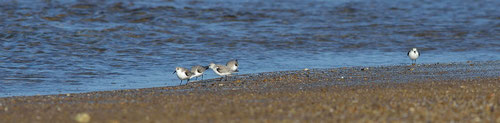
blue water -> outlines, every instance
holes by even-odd
[[[423,1],[403,0],[390,1],[382,0],[333,1],[323,0],[278,0],[274,1],[260,0],[244,1],[222,0],[205,0],[201,1],[183,0],[164,1],[160,0],[128,1],[113,0],[103,1],[56,0],[48,1],[13,0],[0,2],[0,51],[0,97],[70,93],[165,86],[175,86],[179,84],[177,77],[172,73],[176,66],[187,67],[194,65],[207,65],[211,62],[223,64],[231,59],[238,59],[240,63],[240,74],[313,68],[324,68],[358,66],[398,65],[411,63],[405,53],[413,47],[417,47],[422,54],[417,63],[455,62],[500,60],[500,9],[500,1],[480,0],[476,1],[460,0]],[[218,77],[209,70],[204,78],[213,78]]]

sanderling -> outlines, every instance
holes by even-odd
[[[231,60],[227,62],[226,66],[229,67],[232,72],[239,72],[238,69],[238,60],[236,59],[232,60]]]
[[[174,73],[172,74],[177,73],[177,76],[181,81],[180,85],[181,83],[182,85],[182,80],[188,79],[187,80],[188,83],[190,79],[193,74],[192,72],[185,68],[181,67],[176,67],[176,70],[173,72]]]
[[[407,55],[408,55],[408,57],[413,61],[411,62],[415,61],[414,63],[416,64],[416,60],[420,55],[420,54],[417,50],[417,48],[413,48],[413,49],[409,51]]]
[[[203,73],[210,67],[206,66],[197,65],[192,67],[191,68],[191,72],[195,74],[191,76],[190,79],[194,77],[196,77],[196,79],[200,76],[201,76],[203,81]]]
[[[209,68],[211,68],[217,75],[225,77],[229,75],[231,75],[232,72],[230,68],[224,65],[214,64],[215,63],[210,63]],[[222,81],[222,78],[221,79]],[[226,79],[227,81],[227,78]]]

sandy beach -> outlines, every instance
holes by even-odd
[[[201,81],[196,81],[182,86],[109,91],[72,94],[8,97],[0,99],[0,122],[4,123],[13,122],[107,122],[111,123],[126,122],[295,122],[391,122],[395,121],[442,122],[500,122],[500,94],[498,90],[500,86],[500,61],[444,63],[409,65],[354,67],[284,71],[238,75],[230,78],[226,81],[217,78]]]

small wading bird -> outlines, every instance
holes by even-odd
[[[224,77],[226,77],[226,81],[227,80],[227,76],[230,75],[231,75],[232,72],[230,67],[223,65],[216,64],[212,63],[209,64],[209,68],[210,68],[218,75]],[[219,79],[222,80],[222,79],[223,78]]]
[[[407,55],[408,55],[408,56],[412,61],[412,65],[416,64],[416,60],[420,55],[420,54],[417,50],[417,48],[413,48],[413,49],[409,51]],[[414,64],[413,62],[414,60]]]
[[[181,81],[180,85],[181,83],[182,85],[182,80],[183,80],[187,79],[187,83],[188,83],[191,77],[194,73],[193,73],[187,69],[182,67],[176,67],[176,69],[173,73],[173,74],[177,73],[177,76]]]
[[[210,67],[206,66],[197,65],[192,67],[191,68],[191,73],[193,73],[195,74],[191,76],[190,79],[194,77],[196,77],[196,81],[199,76],[201,76],[203,81],[203,73]]]
[[[230,69],[233,73],[238,72],[239,72],[238,69],[238,60],[236,59],[232,60],[231,60],[227,62],[226,66],[230,68]]]

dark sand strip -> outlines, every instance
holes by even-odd
[[[475,62],[443,64],[429,64],[414,66],[351,67],[347,68],[320,69],[263,73],[237,76],[226,81],[208,80],[190,83],[182,86],[96,92],[73,94],[0,98],[0,122],[47,122],[51,121],[64,122],[86,121],[95,122],[207,122],[234,121],[265,122],[279,122],[302,121],[318,122],[323,121],[333,122],[358,121],[362,122],[375,121],[439,121],[486,122],[500,122],[500,61],[491,61],[487,62]]]

